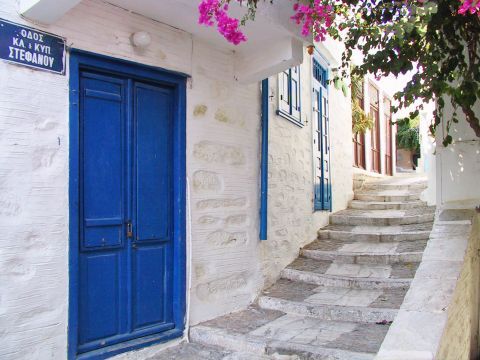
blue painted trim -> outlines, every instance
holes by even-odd
[[[301,122],[301,121],[289,114],[283,110],[278,109],[276,112],[277,115],[282,117],[288,120],[298,126],[302,128],[306,125],[305,124]]]
[[[187,75],[158,68],[87,52],[74,49],[70,49],[70,92],[69,96],[70,104],[69,114],[70,118],[69,173],[69,277],[68,344],[67,355],[69,360],[80,359],[103,359],[119,353],[166,341],[182,336],[185,328],[186,294],[186,135],[186,83]],[[79,119],[80,113],[79,104],[80,70],[98,70],[104,73],[120,74],[136,79],[167,86],[173,89],[175,101],[174,108],[174,145],[173,168],[174,186],[173,190],[174,202],[173,206],[174,210],[173,236],[175,240],[173,245],[174,257],[173,269],[174,273],[173,302],[175,311],[174,318],[175,328],[162,334],[158,334],[129,341],[106,348],[77,356],[78,340],[78,280],[79,208]]]
[[[268,138],[269,116],[269,82],[268,78],[262,81],[261,86],[262,99],[261,108],[262,113],[261,114],[262,141],[261,146],[261,188],[260,211],[260,240],[267,240],[267,230],[268,208]]]

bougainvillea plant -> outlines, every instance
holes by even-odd
[[[445,119],[447,132],[442,142],[446,146],[453,141],[448,132],[452,124],[460,121],[457,113],[461,111],[476,135],[480,137],[480,116],[473,111],[474,103],[480,100],[480,0],[289,0],[292,4],[291,20],[299,25],[303,35],[312,34],[315,41],[323,41],[327,35],[344,43],[345,49],[342,59],[342,65],[338,72],[339,76],[349,77],[351,59],[355,51],[362,52],[364,59],[362,65],[356,67],[354,72],[359,75],[370,73],[376,76],[398,75],[414,70],[414,74],[403,90],[395,95],[399,105],[392,110],[413,105],[418,98],[427,103],[435,99],[437,105],[430,131],[434,134],[444,114],[445,101],[449,101],[454,109],[453,115]],[[241,28],[249,21],[254,21],[258,3],[263,1],[275,4],[273,0],[201,0],[199,7],[200,14],[199,23],[209,26],[216,26],[219,32],[230,42],[236,45],[248,40]],[[228,4],[239,1],[246,10],[241,20],[228,15]],[[412,119],[418,114],[418,110],[411,113]]]

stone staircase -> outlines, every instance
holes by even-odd
[[[396,315],[418,266],[428,239],[434,217],[434,208],[427,207],[420,199],[420,194],[426,186],[425,180],[414,177],[399,177],[367,183],[356,193],[349,209],[331,215],[331,224],[318,232],[318,239],[301,250],[300,256],[283,271],[277,283],[263,292],[256,303],[245,310],[223,316],[190,328],[190,343],[180,345],[157,355],[154,359],[335,359],[355,360],[373,359]]]

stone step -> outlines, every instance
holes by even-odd
[[[260,355],[256,356],[250,353],[232,351],[219,347],[193,343],[182,342],[180,344],[170,347],[144,359],[149,360],[230,360],[268,360],[272,358]]]
[[[391,202],[378,202],[372,201],[352,200],[349,205],[349,208],[353,209],[366,210],[398,210],[417,209],[424,208],[428,205],[423,201]]]
[[[420,262],[428,240],[422,240],[395,242],[374,242],[349,240],[321,239],[313,242],[301,250],[301,255],[307,258],[353,264],[371,264],[375,265],[388,264],[393,264],[405,262]]]
[[[374,355],[378,350],[388,330],[388,325],[349,322],[327,321],[312,317],[299,316],[282,312],[254,307],[248,309],[220,317],[190,328],[190,340],[202,344],[210,346],[220,346],[235,351],[246,352],[256,355],[289,355],[296,359],[361,360],[373,359]]]
[[[363,210],[349,209],[337,212],[337,213],[330,215],[330,224],[347,225],[366,225],[383,226],[400,225],[417,224],[431,222],[434,220],[435,210],[431,207],[421,209],[399,210]]]
[[[423,191],[427,188],[428,184],[426,181],[418,181],[420,182],[407,183],[409,184],[395,182],[391,183],[383,182],[367,182],[362,185],[362,190],[379,190],[383,191],[388,190],[419,191]]]
[[[354,200],[368,201],[379,202],[397,202],[416,201],[420,200],[421,192],[404,191],[400,190],[370,191],[365,191],[361,190],[354,193]]]
[[[403,263],[388,265],[377,265],[347,264],[333,261],[317,260],[304,257],[299,257],[281,272],[281,277],[284,279],[331,287],[339,287],[355,289],[388,289],[407,288],[410,284],[419,263]]]
[[[351,240],[360,241],[383,242],[393,242],[419,240],[428,240],[432,227],[432,223],[423,223],[419,224],[400,225],[390,226],[367,226],[339,225],[329,225],[319,230],[318,235],[320,239],[330,239]]]
[[[377,290],[363,289],[354,289],[319,286],[312,284],[281,279],[274,285],[265,291],[258,299],[258,305],[264,309],[276,310],[291,314],[302,316],[314,317],[329,321],[350,321],[366,323],[375,323],[383,321],[392,321],[396,315],[406,293],[407,289],[381,289]]]

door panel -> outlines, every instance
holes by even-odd
[[[135,158],[137,166],[136,183],[136,195],[137,199],[136,220],[137,224],[136,231],[136,241],[170,241],[171,205],[171,151],[172,125],[170,120],[171,116],[171,93],[160,88],[138,83],[135,86],[135,101],[136,149]]]
[[[119,306],[120,290],[118,279],[120,274],[119,257],[118,253],[115,252],[111,253],[92,253],[82,257],[81,260],[82,275],[80,279],[81,285],[80,290],[81,294],[80,309],[80,321],[82,325],[81,329],[79,343],[84,344],[116,335],[120,333],[120,310]]]
[[[171,323],[171,308],[169,303],[170,285],[166,269],[169,262],[170,251],[166,246],[162,245],[140,247],[135,251],[134,260],[134,281],[135,287],[133,292],[134,296],[133,306],[134,310],[134,319],[133,323],[134,329],[138,329],[149,326]],[[164,274],[167,276],[158,276]]]
[[[118,335],[125,331],[126,324],[122,314],[122,307],[126,307],[126,294],[120,282],[125,278],[124,267],[125,261],[123,221],[125,214],[124,162],[125,158],[124,139],[126,118],[124,97],[126,84],[122,79],[89,73],[82,73],[80,84],[80,148],[80,222],[81,226],[80,231],[81,247],[79,266],[79,348],[86,351],[100,346],[110,338]]]
[[[80,80],[80,228],[78,353],[82,353],[144,336],[158,333],[174,328],[173,317],[172,223],[173,219],[172,183],[173,91],[168,88],[142,83],[126,77],[107,76],[90,72],[82,72]]]
[[[122,180],[124,152],[123,153],[124,114],[122,98],[124,90],[124,84],[120,79],[95,76],[91,74],[84,74],[82,84],[82,100],[83,120],[82,124],[83,156],[83,185],[84,247],[100,247],[120,245],[122,238],[124,192]]]

